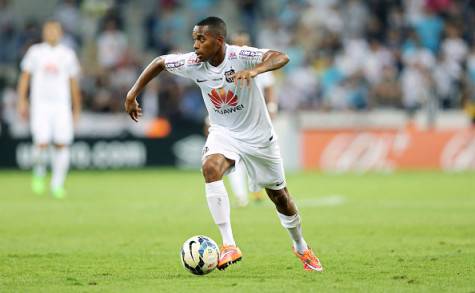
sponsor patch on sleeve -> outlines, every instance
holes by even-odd
[[[200,65],[201,63],[201,62],[198,57],[194,58],[191,58],[187,60],[187,65],[189,65],[193,66]]]
[[[239,56],[247,58],[254,58],[259,57],[263,55],[263,53],[259,51],[256,51],[244,49],[239,52]]]
[[[185,59],[181,59],[179,60],[168,62],[165,63],[165,67],[168,69],[176,69],[181,67],[185,65]]]

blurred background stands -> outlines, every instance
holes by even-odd
[[[475,2],[468,0],[455,1],[451,0],[293,0],[258,1],[246,0],[194,0],[142,0],[138,1],[118,0],[49,0],[38,2],[0,0],[0,89],[2,104],[2,121],[10,123],[14,120],[15,88],[19,61],[29,46],[40,40],[40,23],[53,16],[63,24],[65,35],[63,42],[75,49],[80,57],[82,68],[81,88],[84,98],[84,110],[96,113],[119,113],[122,109],[122,102],[127,91],[145,65],[158,55],[192,50],[191,30],[195,22],[208,15],[218,15],[227,21],[230,35],[238,31],[248,31],[255,46],[282,50],[290,56],[291,61],[277,76],[276,92],[279,97],[279,109],[285,112],[294,112],[302,109],[324,111],[363,111],[375,109],[402,109],[410,115],[428,105],[434,105],[434,109],[461,109],[475,98],[475,33],[471,29],[475,24]],[[200,122],[206,114],[199,91],[191,82],[165,74],[151,84],[142,97],[145,114],[150,117],[186,117]]]

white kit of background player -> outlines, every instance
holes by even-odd
[[[21,63],[22,72],[18,86],[19,102],[18,108],[21,115],[26,119],[28,108],[28,101],[27,96],[28,86],[31,82],[29,109],[31,131],[34,145],[33,158],[34,156],[33,182],[32,186],[34,192],[40,194],[45,191],[45,180],[49,145],[54,144],[54,151],[51,162],[52,171],[51,188],[53,196],[61,199],[65,194],[64,183],[69,167],[69,146],[73,140],[73,120],[78,119],[80,108],[80,94],[77,80],[80,72],[79,62],[73,50],[59,43],[62,34],[60,24],[54,21],[46,22],[43,29],[43,36],[44,42],[31,46],[28,50]]]

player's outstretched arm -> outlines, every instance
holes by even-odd
[[[157,57],[146,67],[130,90],[128,91],[126,99],[124,105],[126,111],[135,122],[138,122],[138,118],[142,115],[142,110],[138,103],[136,99],[137,97],[143,90],[148,83],[161,72],[165,69],[165,63],[163,57]]]
[[[30,77],[30,73],[25,71],[24,70],[21,74],[17,87],[18,101],[17,106],[17,110],[19,114],[22,119],[27,119],[28,115],[28,100],[27,96],[29,84]]]
[[[269,71],[272,71],[281,68],[289,62],[289,57],[284,53],[272,50],[269,50],[263,55],[261,63],[257,64],[254,68],[237,72],[234,76],[234,80],[237,85],[241,80],[246,82],[247,85],[249,85],[252,77],[253,78],[259,74]]]
[[[278,51],[270,50],[263,55],[262,62],[256,65],[257,66],[253,69],[257,71],[257,74],[278,69],[284,66],[289,62],[289,58],[288,55]]]

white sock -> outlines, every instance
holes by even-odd
[[[228,223],[218,224],[218,227],[220,231],[222,237],[223,243],[223,245],[231,245],[235,246],[236,244],[233,236],[231,224],[229,221]]]
[[[244,206],[248,204],[248,197],[246,181],[246,173],[244,165],[241,163],[236,166],[235,171],[229,174],[228,177],[231,188],[234,194],[237,198],[239,202],[240,205]]]
[[[280,220],[283,227],[287,229],[293,242],[294,248],[300,253],[302,253],[309,248],[308,247],[307,244],[302,235],[302,231],[300,217],[298,213],[294,214],[296,215],[288,216],[277,212]]]
[[[228,195],[222,180],[221,180],[205,184],[206,194],[209,209],[213,218],[214,222],[218,225],[222,238],[224,245],[235,245],[230,220],[230,207]]]
[[[60,148],[55,148],[52,163],[52,178],[51,185],[52,189],[59,187],[63,187],[64,183],[69,167],[70,155],[68,147],[64,147]]]
[[[34,146],[33,151],[33,163],[34,161],[33,168],[33,172],[34,176],[41,177],[45,177],[46,175],[46,169],[48,157],[48,149],[46,148],[41,148],[37,146]]]

